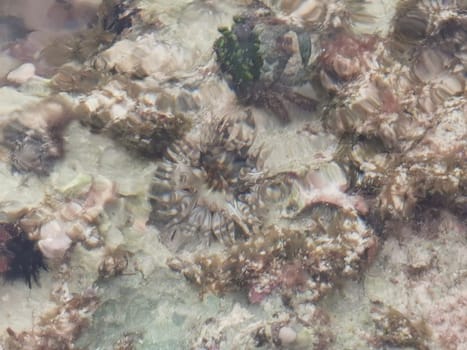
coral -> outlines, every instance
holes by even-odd
[[[377,40],[375,36],[365,35],[357,36],[347,31],[341,29],[335,33],[331,33],[328,38],[323,38],[322,51],[319,60],[322,69],[320,72],[321,81],[328,91],[332,91],[336,92],[341,88],[343,83],[354,79],[367,70],[371,64],[367,56],[375,50]]]
[[[445,103],[430,116],[438,122],[429,129],[424,131],[418,142],[403,153],[390,153],[379,141],[367,141],[359,142],[355,145],[351,156],[364,175],[359,179],[362,190],[377,196],[378,207],[382,216],[399,217],[409,217],[418,204],[424,202],[454,208],[462,204],[462,195],[466,180],[465,155],[463,150],[466,146],[467,125],[463,117],[465,106],[463,99],[456,97]],[[449,139],[448,143],[442,142]]]
[[[308,313],[312,322],[305,321],[293,312],[285,311],[279,311],[258,321],[250,311],[239,304],[235,304],[229,313],[209,318],[197,325],[195,341],[191,344],[191,349],[215,349],[224,348],[228,349],[237,348],[251,349],[255,348],[303,350],[308,349],[327,349],[333,343],[334,337],[329,326],[331,321],[325,311],[314,306],[309,308]]]
[[[68,291],[66,283],[55,292],[60,294],[57,301],[57,306],[41,317],[33,329],[29,332],[25,331],[17,333],[10,328],[7,331],[9,336],[6,342],[6,349],[9,350],[68,350],[75,349],[74,342],[79,335],[82,329],[86,327],[90,322],[90,318],[99,305],[99,299],[95,290],[89,289],[80,294],[73,294]]]
[[[384,344],[394,346],[412,347],[418,350],[427,350],[429,349],[425,342],[428,338],[429,332],[425,325],[422,321],[417,323],[412,322],[403,314],[394,308],[385,306],[380,303],[375,303],[372,312],[372,317],[376,327],[376,331],[375,340],[380,346]]]
[[[462,72],[464,66],[461,42],[465,40],[467,33],[460,23],[466,20],[464,15],[459,13],[454,23],[450,21],[439,23],[434,34],[426,38],[424,45],[420,45],[410,51],[410,59],[396,55],[380,39],[375,42],[375,49],[366,53],[365,60],[368,64],[368,69],[355,80],[340,90],[338,96],[333,100],[327,120],[329,127],[338,132],[352,132],[369,137],[379,137],[390,150],[405,151],[418,142],[425,132],[435,125],[439,120],[433,116],[442,111],[451,100],[463,94],[465,87],[465,79]],[[445,41],[441,33],[449,31],[449,37]]]
[[[102,245],[102,239],[98,227],[105,206],[115,199],[115,183],[103,177],[89,178],[78,176],[73,182],[64,187],[61,192],[49,193],[37,208],[28,208],[20,212],[18,222],[22,229],[37,240],[37,247],[45,257],[61,262],[74,243],[79,242],[89,249],[98,247]]]
[[[229,290],[246,289],[251,303],[259,302],[275,290],[279,290],[293,305],[294,293],[303,294],[304,301],[316,301],[329,291],[340,278],[354,276],[360,269],[368,251],[376,242],[373,232],[354,214],[341,209],[327,208],[322,206],[314,209],[311,214],[313,221],[310,226],[302,229],[282,229],[275,227],[264,229],[246,242],[238,243],[227,249],[222,253],[210,255],[202,254],[195,256],[192,263],[175,258],[169,261],[171,268],[181,271],[188,279],[200,287],[205,292],[223,293]]]
[[[255,137],[255,126],[253,118],[248,113],[244,116],[210,122],[198,135],[203,138],[198,141],[186,139],[169,148],[166,156],[158,166],[150,193],[151,204],[153,208],[150,221],[162,230],[162,241],[176,249],[193,244],[208,244],[215,239],[231,245],[238,236],[249,237],[252,226],[255,222],[245,201],[260,175],[255,168],[255,164],[248,151]]]
[[[99,266],[98,270],[100,278],[109,278],[117,276],[122,274],[126,269],[128,265],[129,252],[125,251],[121,249],[115,249],[117,250],[107,252]]]
[[[395,15],[393,19],[393,37],[398,45],[408,45],[410,46],[423,44],[430,36],[441,34],[446,29],[441,29],[448,24],[461,18],[459,11],[463,11],[462,4],[456,1],[432,2],[420,0],[409,0],[411,1],[401,2],[398,7]],[[449,41],[453,38],[444,37]]]
[[[376,197],[376,210],[384,217],[409,217],[419,203],[435,198],[439,205],[445,205],[455,208],[463,201],[461,194],[465,185],[465,140],[467,133],[467,125],[462,115],[465,111],[465,63],[462,46],[467,34],[465,27],[466,16],[459,7],[448,3],[429,4],[422,1],[409,1],[399,9],[394,24],[390,44],[375,38],[371,45],[360,48],[356,44],[352,47],[358,51],[364,49],[364,69],[359,74],[340,86],[329,106],[325,121],[329,129],[342,135],[353,134],[353,159],[357,169],[361,171],[357,186],[363,191]],[[322,67],[327,73],[335,60],[323,60]],[[410,45],[409,56],[400,54],[397,50]],[[345,44],[338,49],[345,53]]]
[[[39,273],[41,269],[47,270],[47,265],[44,257],[41,251],[39,250],[35,241],[31,240],[18,224],[4,223],[0,223],[0,271],[7,280],[11,280],[20,278],[24,279],[30,289],[32,285],[32,279],[39,285]]]
[[[33,172],[39,175],[48,175],[55,161],[61,158],[64,153],[64,145],[63,134],[65,129],[74,116],[71,110],[71,105],[67,99],[60,97],[46,99],[36,104],[31,105],[21,111],[11,113],[2,123],[1,127],[2,137],[1,143],[10,150],[10,158],[13,170],[20,172]]]

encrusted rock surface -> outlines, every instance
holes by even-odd
[[[461,350],[465,344],[467,172],[466,34],[466,5],[460,1],[409,1],[237,0],[226,2],[195,0],[102,0],[39,1],[43,6],[23,0],[0,3],[1,55],[0,88],[0,175],[4,189],[0,194],[0,274],[11,281],[0,288],[2,346],[7,349],[55,349],[96,348],[133,349],[175,348],[192,349],[378,349],[382,347]]]

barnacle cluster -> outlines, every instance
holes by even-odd
[[[6,279],[11,280],[19,278],[23,278],[31,289],[32,281],[39,283],[39,273],[41,269],[47,270],[47,265],[44,257],[42,253],[39,249],[36,242],[30,239],[27,234],[18,224],[12,223],[0,223],[0,272]]]
[[[163,155],[168,145],[181,138],[190,127],[191,123],[184,115],[161,111],[157,108],[156,101],[153,94],[140,91],[137,86],[133,85],[125,80],[114,80],[99,90],[93,91],[80,105],[77,110],[82,123],[90,127],[93,132],[105,133],[127,148],[138,152],[144,155],[159,157]],[[134,91],[127,91],[128,87]]]

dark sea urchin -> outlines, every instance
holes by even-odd
[[[30,240],[27,235],[18,225],[9,223],[0,223],[0,271],[7,280],[11,280],[23,278],[30,288],[32,287],[32,280],[39,284],[39,272],[41,268],[47,271],[47,266],[44,257],[33,240]]]

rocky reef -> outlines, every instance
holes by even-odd
[[[365,264],[376,249],[376,238],[371,230],[358,218],[342,210],[316,208],[310,216],[314,219],[310,226],[302,229],[280,229],[275,227],[264,229],[246,242],[237,244],[228,249],[226,254],[196,256],[192,265],[174,258],[168,262],[171,267],[182,272],[186,278],[200,286],[204,292],[224,293],[229,290],[246,289],[250,303],[257,303],[278,289],[285,304],[292,308],[297,302],[315,302],[331,289],[341,278],[355,276]],[[296,291],[300,294],[297,301]]]
[[[0,83],[0,133],[0,177],[5,185],[0,197],[0,274],[8,281],[0,289],[0,304],[6,315],[0,322],[0,349],[142,348],[241,349],[461,349],[465,341],[465,241],[467,206],[466,6],[462,1],[384,0],[376,2],[303,0],[167,1],[163,0],[43,1],[35,17],[26,9],[31,0],[21,0],[22,7],[9,0],[0,5],[0,49]]]
[[[266,107],[284,121],[289,121],[290,117],[286,106],[287,102],[295,104],[306,110],[313,110],[317,103],[309,91],[308,96],[299,90],[301,86],[312,80],[313,64],[317,56],[317,50],[314,36],[302,28],[277,17],[270,9],[258,2],[256,8],[234,18],[234,24],[231,29],[221,27],[219,31],[222,36],[215,41],[214,46],[217,61],[221,70],[229,80],[230,85],[236,93],[240,101]]]

